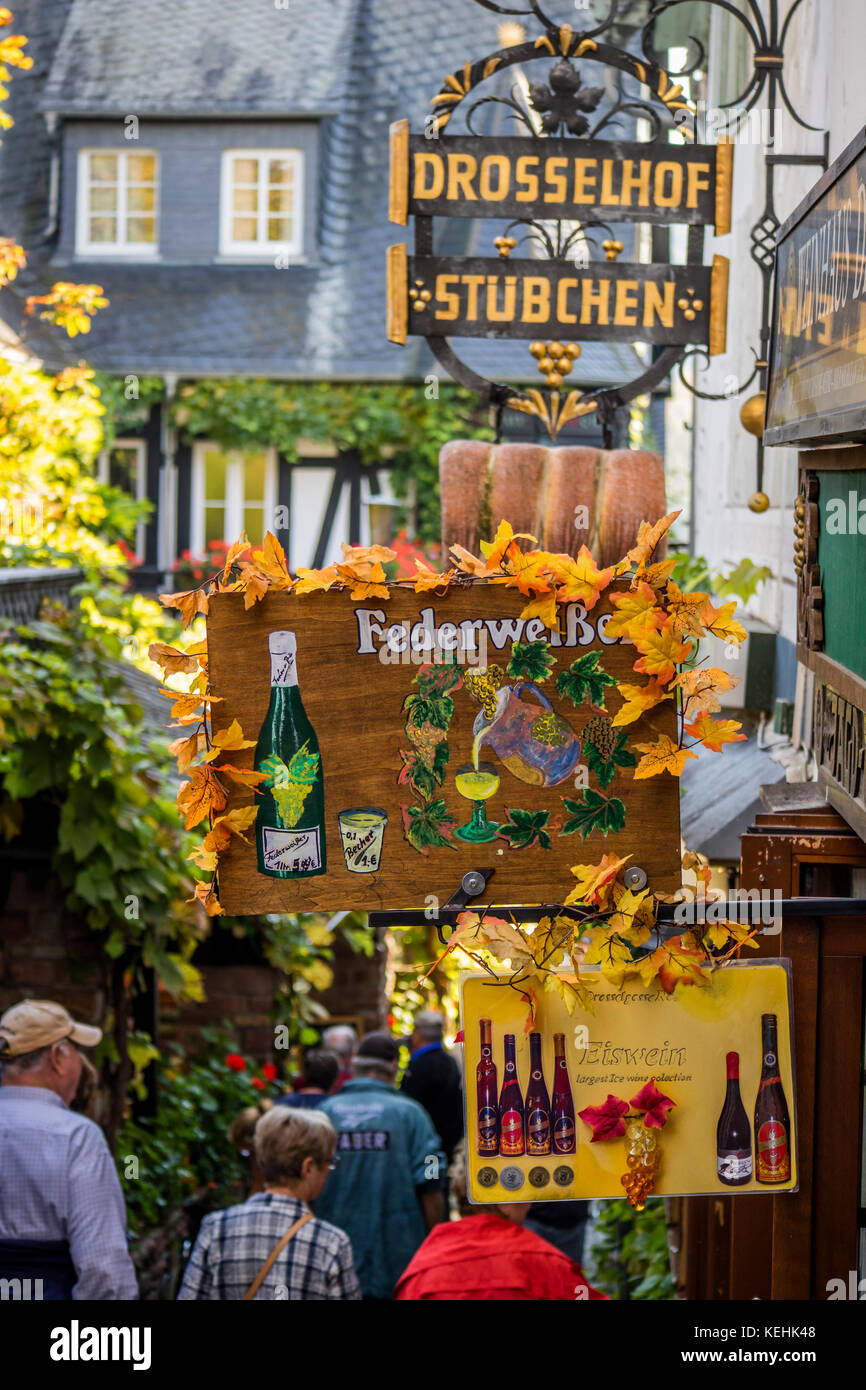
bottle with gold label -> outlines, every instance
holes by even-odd
[[[542,1035],[538,1032],[531,1032],[529,1037],[530,1045],[530,1078],[525,1101],[526,1131],[526,1151],[528,1155],[535,1156],[550,1155],[551,1148],[550,1100],[543,1073],[542,1052]]]
[[[554,1037],[555,1066],[553,1090],[551,1105],[551,1135],[552,1151],[557,1154],[573,1154],[576,1150],[576,1131],[574,1106],[565,1053],[565,1035],[557,1032]]]
[[[776,1014],[764,1014],[761,1019],[763,1064],[754,1118],[756,1162],[755,1177],[759,1183],[773,1185],[788,1182],[791,1176],[790,1127],[788,1108],[781,1081],[778,1057]]]
[[[481,1055],[476,1070],[477,1127],[477,1154],[482,1157],[496,1156],[499,1151],[499,1116],[497,1100],[497,1071],[493,1057],[492,1034],[492,1020],[482,1017],[480,1024]]]
[[[524,1118],[524,1107],[517,1070],[515,1034],[506,1034],[504,1038],[504,1053],[505,1061],[503,1085],[499,1100],[500,1128],[500,1155],[504,1157],[514,1157],[523,1155],[525,1151]]]

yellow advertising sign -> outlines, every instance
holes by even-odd
[[[797,1190],[794,1100],[794,1066],[790,1019],[790,964],[785,959],[732,964],[715,972],[706,986],[680,986],[671,994],[630,981],[618,992],[599,975],[580,978],[592,996],[594,1011],[577,1008],[570,1016],[557,991],[539,994],[534,1028],[526,1031],[527,1004],[505,975],[467,974],[461,979],[461,1004],[465,1041],[467,1136],[470,1199],[478,1203],[624,1197],[623,1178],[643,1161],[641,1144],[651,1145],[654,1195],[777,1193]],[[674,1105],[662,1107],[663,1128],[646,1122],[639,1095],[649,1082]],[[592,1141],[594,1114],[604,1108],[611,1114],[614,1137]]]

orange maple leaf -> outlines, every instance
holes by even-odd
[[[186,901],[190,902],[199,901],[203,904],[208,916],[222,915],[224,911],[217,897],[213,881],[207,882],[197,882],[193,898]]]
[[[687,759],[697,757],[695,753],[687,749],[682,749],[667,735],[661,735],[654,744],[635,744],[637,749],[645,754],[634,773],[634,780],[649,778],[666,771],[675,777],[680,775]]]
[[[705,629],[721,640],[727,642],[742,643],[748,635],[744,627],[732,618],[737,606],[735,600],[716,609],[708,598],[701,614],[701,620]]]
[[[660,627],[665,621],[665,613],[656,607],[657,600],[655,592],[648,584],[641,582],[636,587],[622,594],[610,594],[610,600],[616,611],[609,619],[605,629],[606,635],[612,637],[633,636],[635,627],[642,631]]]
[[[243,589],[244,595],[244,607],[246,611],[263,598],[269,589],[269,578],[260,572],[257,566],[250,563],[246,563],[241,566],[240,577],[240,585]]]
[[[613,568],[609,567],[603,570],[598,569],[588,548],[583,544],[575,560],[567,556],[553,557],[556,561],[554,573],[558,586],[556,597],[559,603],[582,601],[587,611],[591,610],[597,602],[603,590],[609,586],[613,576]]]
[[[667,940],[661,948],[665,954],[665,959],[657,973],[659,983],[667,994],[672,994],[678,984],[685,985],[702,986],[708,984],[708,977],[703,968],[705,957],[701,950],[693,947],[682,936]]]
[[[725,744],[734,741],[745,741],[747,736],[739,732],[743,724],[733,720],[713,720],[707,712],[703,711],[693,723],[685,724],[685,729],[688,734],[702,742],[705,747],[720,754]]]
[[[262,549],[253,550],[252,559],[253,563],[263,577],[267,579],[269,586],[279,590],[291,589],[293,584],[283,547],[276,537],[269,530],[265,536]]]
[[[687,711],[694,706],[694,710],[703,709],[713,713],[722,707],[716,693],[731,690],[735,685],[740,683],[740,677],[731,677],[723,668],[697,668],[690,671],[680,673],[672,683],[682,689],[684,706]]]
[[[222,583],[227,583],[231,571],[236,561],[240,559],[249,559],[250,545],[245,530],[240,536],[230,547],[227,553],[222,574]]]
[[[578,881],[577,885],[565,899],[566,903],[584,901],[603,908],[610,904],[613,885],[620,870],[632,856],[619,857],[612,854],[605,854],[597,865],[576,865],[571,867],[571,872]]]
[[[245,739],[239,721],[235,718],[227,729],[220,730],[213,734],[211,749],[202,757],[202,763],[209,763],[227,751],[232,751],[255,746],[256,740]]]
[[[295,588],[295,592],[300,595],[318,591],[328,591],[338,580],[337,566],[333,564],[323,569],[314,569],[300,566],[297,571],[298,578]]]
[[[535,542],[537,538],[527,533],[514,533],[509,522],[502,520],[499,524],[496,534],[492,542],[481,541],[480,546],[485,558],[485,572],[490,573],[498,570],[506,557],[511,558],[509,552],[517,539],[525,539]],[[514,551],[519,554],[519,547],[514,546]]]
[[[486,563],[479,559],[461,545],[455,543],[450,548],[449,554],[461,572],[478,577],[487,575]]]
[[[350,545],[344,542],[340,545],[343,553],[343,564],[355,568],[366,564],[370,565],[387,563],[397,558],[397,552],[387,547],[376,545],[364,547]]]
[[[253,805],[235,809],[215,819],[210,831],[205,837],[202,848],[207,851],[222,852],[228,845],[233,833],[249,844],[243,832],[251,827],[257,816],[257,807]]]
[[[634,639],[636,648],[642,657],[633,665],[635,671],[654,676],[662,683],[668,683],[674,675],[676,666],[686,660],[694,649],[691,642],[680,643],[672,623],[669,618],[659,630],[648,630],[639,634]]]
[[[517,587],[526,597],[532,597],[539,593],[552,592],[549,569],[551,561],[555,558],[544,552],[537,551],[521,552],[515,548],[510,558],[511,572],[506,578],[496,578],[491,582],[504,584],[508,587]]]
[[[181,616],[182,626],[186,627],[190,625],[198,614],[206,615],[208,611],[208,598],[199,588],[194,590],[170,594],[159,594],[159,602],[165,607],[179,609]]]
[[[210,767],[197,767],[192,769],[191,780],[183,783],[177,795],[178,810],[185,816],[185,829],[191,829],[214,811],[220,811],[225,807],[227,799],[225,792],[214,772]]]
[[[625,683],[617,685],[617,690],[623,696],[624,704],[613,718],[612,724],[619,727],[633,723],[647,711],[666,699],[672,698],[672,692],[666,690],[658,679],[650,679],[647,683],[641,686]]]
[[[639,565],[632,583],[643,580],[653,588],[658,591],[664,588],[676,564],[676,557],[647,566],[643,562]]]
[[[651,525],[645,521],[641,523],[635,545],[627,553],[625,559],[635,564],[642,565],[649,559],[659,542],[680,515],[681,509],[667,515]]]
[[[683,593],[672,580],[667,583],[667,609],[677,635],[682,638],[689,636],[700,638],[703,634],[704,626],[701,620],[701,612],[709,599],[706,593]]]
[[[414,591],[418,593],[443,589],[447,589],[451,582],[455,572],[453,569],[438,574],[421,560],[416,557],[415,564],[418,571],[414,578]]]
[[[267,774],[251,769],[243,769],[229,763],[224,763],[212,767],[215,772],[226,775],[232,781],[242,786],[253,788],[257,787],[261,782],[266,780]]]
[[[204,711],[198,708],[205,703],[211,704],[222,702],[222,697],[218,697],[201,693],[185,693],[161,687],[159,692],[174,701],[169,716],[179,724],[186,724],[198,722],[204,717]]]
[[[176,648],[160,642],[151,643],[148,649],[149,658],[162,669],[164,677],[177,673],[192,673],[199,670],[199,662],[196,655]]]
[[[533,618],[539,618],[548,629],[558,629],[559,617],[555,593],[551,589],[549,593],[539,595],[523,608],[520,614],[520,618],[526,620]]]
[[[176,739],[169,743],[168,749],[177,759],[177,764],[179,772],[185,772],[197,755],[198,751],[205,746],[203,731],[197,730],[190,735]]]
[[[350,598],[356,600],[377,597],[389,599],[390,591],[385,581],[387,577],[381,563],[377,562],[372,563],[362,562],[357,565],[337,565],[337,572],[341,580],[351,587]]]

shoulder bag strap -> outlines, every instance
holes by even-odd
[[[303,1225],[312,1219],[312,1212],[307,1212],[291,1225],[281,1238],[259,1270],[255,1278],[243,1297],[243,1301],[248,1301],[253,1299],[279,1255]]]

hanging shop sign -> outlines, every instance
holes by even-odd
[[[470,1199],[478,1204],[624,1197],[640,1210],[649,1195],[769,1194],[795,1191],[798,1185],[789,961],[771,959],[727,965],[713,972],[705,983],[668,992],[659,985],[628,981],[619,990],[591,970],[580,970],[586,1005],[566,1006],[567,989],[539,991],[529,1023],[525,997],[507,975],[471,974],[461,978],[461,1007],[466,1069],[466,1125]]]
[[[248,610],[241,594],[214,594],[207,619],[209,668],[217,723],[237,735],[228,744],[235,769],[228,809],[248,812],[245,832],[219,847],[219,897],[225,912],[241,914],[354,908],[389,910],[444,903],[470,869],[493,869],[488,898],[499,903],[542,903],[559,894],[586,837],[644,870],[656,892],[674,892],[680,885],[678,783],[672,776],[635,781],[636,745],[678,736],[675,702],[668,699],[623,728],[611,722],[623,701],[615,682],[634,680],[635,645],[605,630],[614,611],[608,598],[629,588],[616,581],[589,614],[580,602],[562,604],[552,630],[539,618],[522,618],[526,597],[499,584],[475,581],[436,594],[394,589],[388,598],[350,601],[340,593],[270,593]]]
[[[848,146],[781,228],[777,237],[774,311],[765,436],[765,444],[807,443],[822,444],[861,438],[866,434],[866,339],[863,328],[866,317],[866,131]]]

